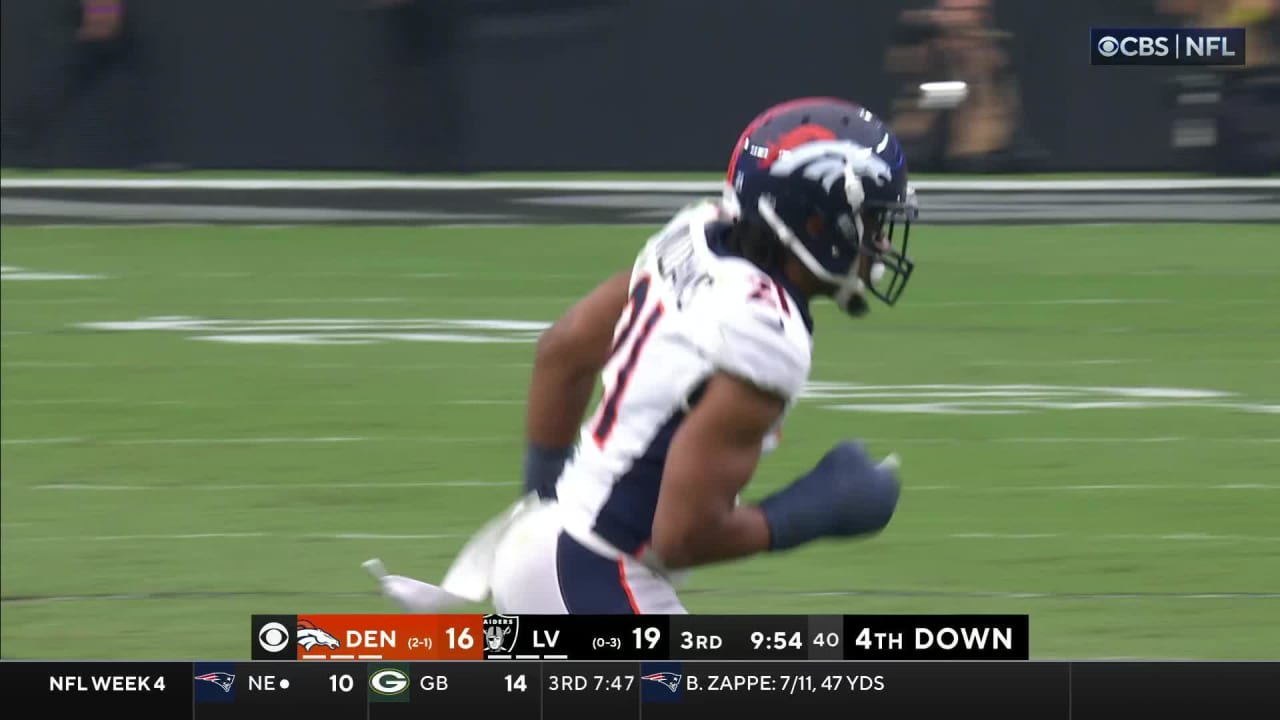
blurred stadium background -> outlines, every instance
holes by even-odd
[[[525,387],[536,335],[581,293],[629,262],[649,232],[683,204],[718,192],[721,169],[742,126],[768,104],[812,93],[850,97],[890,120],[906,142],[923,209],[911,246],[920,270],[903,303],[853,324],[820,305],[813,383],[748,494],[759,497],[790,479],[834,441],[851,435],[903,456],[906,488],[898,516],[883,537],[856,545],[833,543],[695,572],[685,593],[691,611],[711,613],[1029,612],[1033,658],[1265,658],[1280,645],[1280,422],[1280,291],[1280,109],[1274,0],[848,2],[843,0],[224,0],[7,0],[0,7],[4,118],[0,261],[0,654],[7,658],[247,658],[250,613],[390,612],[359,563],[380,555],[394,571],[437,579],[469,533],[518,492]],[[1249,63],[1233,68],[1090,67],[1089,26],[1246,26]]]

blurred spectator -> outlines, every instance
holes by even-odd
[[[1204,67],[1182,71],[1172,78],[1175,116],[1172,142],[1176,149],[1208,149],[1203,168],[1223,175],[1254,175],[1280,172],[1280,0],[1157,0],[1156,10],[1191,27],[1245,27],[1245,65]]]
[[[1280,61],[1277,55],[1279,39],[1276,25],[1280,20],[1280,0],[1157,0],[1157,8],[1160,13],[1177,17],[1187,27],[1241,27],[1246,29],[1246,67],[1273,65]]]
[[[900,88],[892,108],[892,125],[921,169],[979,172],[1025,170],[1039,152],[1023,137],[1020,126],[1020,100],[1017,81],[1005,46],[1011,34],[995,29],[990,0],[939,0],[932,8],[902,12],[887,59],[888,70],[896,76]],[[961,93],[932,94],[921,90],[924,83],[964,84]]]
[[[127,20],[124,0],[54,0],[51,46],[46,55],[34,65],[25,94],[2,124],[5,165],[40,165],[35,156],[51,131],[75,102],[92,92],[112,71],[126,63],[132,54],[133,40]]]
[[[459,40],[463,27],[460,0],[366,0],[378,17],[387,52],[383,87],[386,113],[390,123],[387,148],[392,169],[402,172],[461,172],[464,163],[461,155],[463,99]]]

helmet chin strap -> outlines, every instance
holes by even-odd
[[[854,316],[865,314],[869,308],[865,299],[865,285],[857,273],[857,257],[846,275],[835,275],[821,266],[803,244],[777,214],[772,199],[767,196],[761,196],[758,201],[758,211],[781,241],[805,266],[815,277],[837,287],[832,295],[834,302],[842,309]],[[863,230],[861,218],[855,213],[854,220],[859,238]]]

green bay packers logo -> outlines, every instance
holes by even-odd
[[[383,666],[370,669],[369,682],[370,700],[377,702],[403,702],[409,699],[408,692],[411,682],[407,668],[398,666]]]

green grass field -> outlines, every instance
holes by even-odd
[[[226,227],[4,228],[2,250],[2,547],[0,642],[4,658],[248,658],[252,613],[392,612],[359,564],[380,555],[392,570],[436,581],[468,534],[518,493],[524,397],[535,332],[510,321],[550,321],[605,274],[628,266],[647,229],[621,227],[260,229]],[[865,437],[875,453],[900,452],[905,486],[897,517],[882,537],[857,543],[822,543],[782,556],[755,558],[694,573],[683,597],[695,613],[1030,613],[1033,658],[1268,658],[1280,648],[1280,465],[1280,226],[925,227],[912,233],[918,273],[900,305],[855,322],[818,303],[814,391],[794,410],[781,448],[766,459],[747,496],[756,498],[790,480],[842,437]],[[33,273],[92,275],[81,279],[31,279]],[[506,321],[468,326],[438,320]]]

